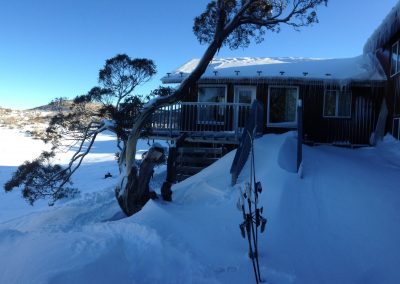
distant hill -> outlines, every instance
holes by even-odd
[[[46,105],[39,106],[31,109],[26,110],[29,111],[37,111],[56,112],[68,112],[70,111],[72,106],[73,106],[73,100],[68,100],[64,99],[62,100],[55,100]],[[95,109],[97,109],[101,107],[101,103],[89,103],[88,102],[87,107]]]
[[[4,127],[12,129],[14,128],[19,129],[23,131],[27,134],[35,138],[42,138],[49,123],[51,119],[55,115],[60,112],[66,113],[70,112],[73,104],[73,100],[55,100],[46,105],[36,107],[31,109],[23,110],[15,110],[8,108],[4,108],[0,107],[0,127]],[[91,103],[86,106],[93,110],[99,109],[101,106],[101,104],[95,103]]]
[[[55,102],[53,101],[46,105],[39,106],[31,109],[28,109],[28,111],[41,111],[60,112],[58,111],[68,112],[72,106],[73,105],[73,101],[71,100],[64,100],[60,102]]]

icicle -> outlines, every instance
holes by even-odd
[[[348,80],[340,80],[338,83],[339,87],[339,91],[343,93],[346,93],[349,89],[350,81]]]
[[[400,1],[396,5],[386,17],[378,28],[374,32],[368,40],[364,46],[364,53],[373,52],[382,46],[390,41],[390,39],[394,37],[396,33],[398,33],[400,29]]]

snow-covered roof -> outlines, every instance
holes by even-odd
[[[283,57],[269,58],[252,58],[248,57],[238,58],[224,58],[212,60],[200,80],[215,79],[267,79],[274,78],[285,79],[287,78],[305,80],[313,79],[317,80],[376,81],[385,81],[386,77],[375,57],[367,54],[352,58],[332,59],[306,58]],[[179,83],[198,65],[199,59],[193,59],[191,60],[162,78],[162,83]]]
[[[396,34],[400,32],[400,0],[392,9],[386,17],[381,24],[374,32],[368,40],[364,46],[364,53],[373,52],[383,46],[389,42],[391,38],[393,38]]]

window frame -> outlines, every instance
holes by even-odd
[[[234,129],[238,129],[239,128],[240,112],[240,107],[248,103],[241,103],[239,102],[240,98],[239,94],[240,90],[250,90],[251,92],[251,102],[247,105],[252,105],[255,100],[256,102],[257,98],[257,86],[255,85],[234,85],[234,92],[233,101],[234,105],[233,110],[234,108],[233,117],[233,125]],[[252,107],[249,107],[249,113],[251,108]]]
[[[390,55],[390,77],[393,77],[399,74],[400,72],[400,42],[398,39],[392,46]],[[397,47],[397,54],[396,65],[394,73],[392,73],[392,64],[393,54],[393,50],[396,45]]]
[[[299,91],[299,86],[281,85],[271,85],[269,86],[268,87],[268,97],[267,118],[267,127],[271,127],[280,128],[278,127],[287,128],[297,128],[298,124],[298,111]],[[277,88],[292,89],[296,89],[296,95],[297,93],[296,99],[296,103],[295,120],[292,122],[270,122],[270,112],[271,102],[270,104],[271,96],[271,88]]]
[[[348,119],[352,117],[352,93],[351,91],[345,92],[335,89],[325,89],[324,93],[323,102],[323,117],[326,118],[344,119]],[[339,114],[339,97],[342,95],[349,95],[350,97],[350,111],[348,116],[340,115]],[[325,105],[327,92],[335,92],[335,115],[326,115],[325,112]]]
[[[227,102],[227,94],[228,88],[227,84],[199,84],[197,87],[197,103],[200,104],[204,103],[205,104],[214,104],[211,102],[203,102],[199,101],[200,95],[199,89],[202,88],[216,88],[223,87],[225,91],[224,92],[224,101],[219,103],[224,104],[228,103]],[[199,124],[207,124],[224,125],[225,123],[220,121],[214,120],[216,121],[210,120],[200,120],[200,113],[201,112],[197,111],[196,118],[196,123]],[[218,103],[214,103],[217,104],[219,104]]]
[[[239,103],[239,95],[238,93],[241,88],[246,89],[250,89],[252,93],[251,97],[251,101],[250,105],[253,101],[257,100],[257,86],[255,85],[234,85],[234,103]]]
[[[400,140],[400,117],[395,117],[393,118],[392,127],[392,136],[398,140]],[[397,130],[396,129],[395,131],[395,123],[396,119],[398,121],[397,124]],[[394,136],[395,132],[396,131],[398,132],[397,133],[397,137]]]

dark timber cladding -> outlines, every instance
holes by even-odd
[[[393,90],[394,98],[394,116],[399,117],[400,117],[400,75],[397,75],[390,80],[391,87],[388,87]]]
[[[386,98],[389,115],[386,127],[386,132],[391,132],[396,137],[400,139],[398,123],[400,123],[400,43],[400,2],[398,2],[371,36],[366,43],[364,47],[364,53],[373,53],[376,55],[380,62],[388,79],[387,82],[387,89]],[[394,129],[396,125],[398,129]]]
[[[339,85],[340,82],[330,81],[275,78],[276,79],[244,80],[231,79],[207,80],[201,80],[197,85],[225,85],[227,89],[227,102],[233,102],[234,98],[234,87],[237,85],[247,85],[256,86],[257,95],[257,99],[262,103],[264,111],[264,133],[279,133],[288,131],[294,128],[272,127],[267,123],[268,97],[269,86],[275,86],[298,87],[299,93],[299,99],[303,100],[304,112],[303,110],[304,141],[310,143],[329,143],[341,145],[366,145],[370,144],[370,138],[375,129],[382,101],[386,90],[384,82],[363,81],[357,82],[350,82],[346,85]],[[327,89],[340,90],[347,89],[351,94],[351,108],[349,117],[325,117],[323,112],[324,110],[324,95]],[[198,86],[191,89],[190,93],[186,96],[185,101],[194,102],[198,101]],[[397,82],[398,90],[400,90],[400,86]],[[400,112],[400,104],[398,109]]]
[[[375,129],[384,92],[384,88],[380,87],[372,87],[368,88],[362,87],[351,87],[351,113],[349,118],[331,118],[323,116],[324,87],[303,86],[300,92],[303,99],[303,103],[304,109],[303,113],[304,129],[304,139],[311,142],[324,143],[360,145],[365,145],[370,144],[370,138]]]
[[[389,117],[394,117],[392,118],[400,117],[400,72],[395,75],[391,75],[391,68],[392,46],[396,41],[396,39],[400,41],[400,34],[393,39],[375,52],[385,72],[388,79],[387,84],[386,100],[388,105]],[[388,119],[387,127],[386,130],[391,132],[392,126],[392,119]]]

